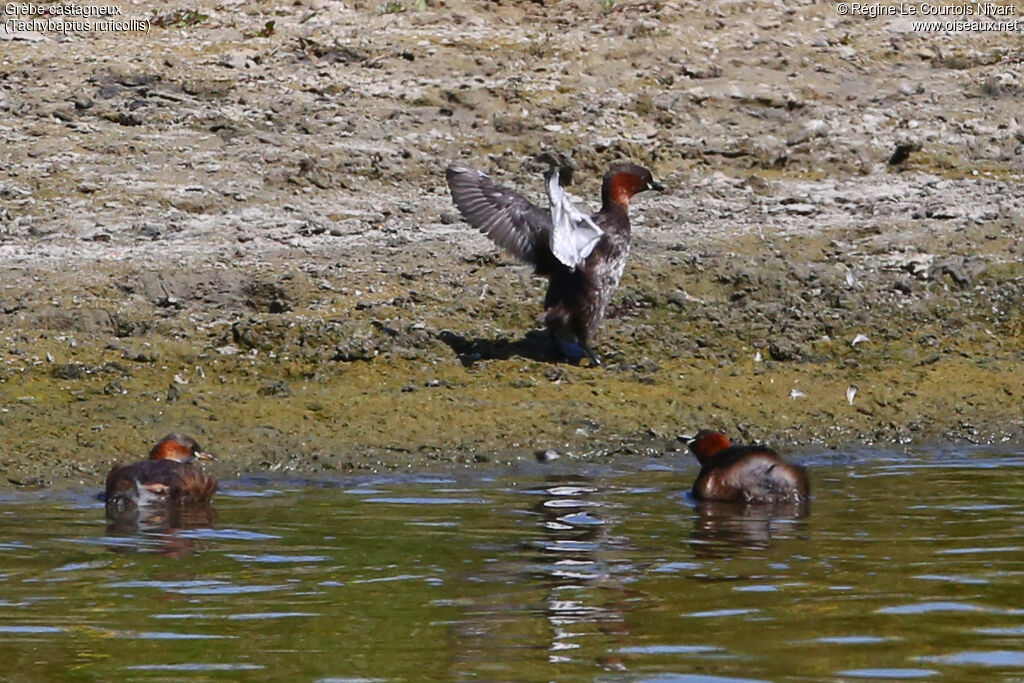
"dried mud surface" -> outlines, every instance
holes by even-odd
[[[99,482],[112,461],[133,457],[171,428],[189,432],[222,458],[217,474],[422,467],[438,463],[502,463],[552,448],[565,456],[674,455],[683,448],[675,435],[708,426],[794,450],[819,445],[1024,441],[1024,130],[1019,119],[1024,86],[1020,33],[914,33],[904,18],[840,17],[829,3],[797,2],[389,2],[214,3],[123,5],[125,15],[154,20],[150,34],[0,33],[0,119],[5,160],[0,175],[0,487]],[[592,209],[606,164],[624,158],[649,166],[670,191],[634,200],[634,253],[597,345],[606,367],[554,363],[536,326],[544,284],[457,219],[443,184],[443,168],[456,157],[484,169],[539,201],[544,197],[533,154],[546,148],[566,152],[578,166],[575,194]]]

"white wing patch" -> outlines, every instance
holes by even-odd
[[[588,216],[580,212],[567,196],[560,184],[557,169],[553,169],[547,173],[547,184],[553,228],[550,240],[551,251],[558,260],[570,269],[574,269],[583,264],[604,233]]]

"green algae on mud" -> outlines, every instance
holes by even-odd
[[[141,456],[153,440],[173,429],[192,433],[222,460],[213,469],[222,476],[246,472],[414,468],[517,460],[551,448],[570,456],[602,459],[617,454],[682,455],[676,435],[707,426],[786,448],[825,445],[1021,439],[1024,391],[1021,318],[1011,304],[1019,300],[1022,282],[1013,268],[998,268],[998,297],[984,276],[961,288],[940,279],[918,283],[909,295],[889,287],[901,275],[876,271],[884,286],[850,287],[836,267],[809,256],[824,243],[791,239],[753,246],[740,240],[694,253],[642,254],[633,260],[598,343],[605,367],[571,366],[549,360],[544,335],[527,333],[535,326],[542,289],[526,270],[489,257],[444,264],[416,255],[390,261],[385,278],[359,285],[346,279],[346,293],[323,288],[321,274],[292,273],[271,294],[281,313],[245,294],[270,291],[240,280],[211,307],[204,287],[179,291],[174,299],[143,306],[111,288],[97,287],[77,330],[67,330],[67,317],[40,313],[27,286],[20,293],[22,325],[7,337],[8,359],[0,375],[0,433],[5,444],[4,473],[8,486],[46,485],[74,480],[98,483],[114,461]],[[46,290],[57,311],[74,311],[80,304],[68,292],[82,283],[74,278]],[[120,269],[107,277],[123,280],[133,276]],[[849,386],[858,387],[852,404],[846,396]]]

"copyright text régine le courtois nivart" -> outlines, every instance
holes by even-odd
[[[1000,18],[1015,17],[1017,13],[1015,4],[999,4],[992,2],[976,2],[942,5],[928,2],[918,3],[909,3],[905,2],[893,3],[874,2],[870,3],[854,2],[842,2],[835,5],[838,13],[844,15],[858,15],[870,17],[885,16],[969,17],[988,18]]]
[[[976,2],[942,5],[927,2],[919,3],[882,3],[840,2],[835,5],[836,13],[845,16],[851,15],[869,18],[882,17],[916,17],[930,20],[913,22],[913,31],[982,32],[1013,32],[1024,33],[1024,20],[1017,18],[1016,4],[999,4],[992,2]]]

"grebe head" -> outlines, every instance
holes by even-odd
[[[614,164],[604,177],[602,188],[602,203],[606,207],[610,204],[616,204],[624,208],[628,207],[629,199],[636,194],[648,190],[663,191],[664,187],[653,179],[651,172],[647,169],[632,163]]]
[[[719,432],[711,430],[702,430],[686,443],[690,450],[697,458],[701,465],[706,465],[720,452],[732,446],[732,444],[728,437]]]
[[[149,459],[154,460],[168,459],[183,463],[188,463],[197,459],[202,460],[215,460],[214,456],[203,451],[196,440],[189,436],[177,433],[170,433],[157,443],[150,452]]]

